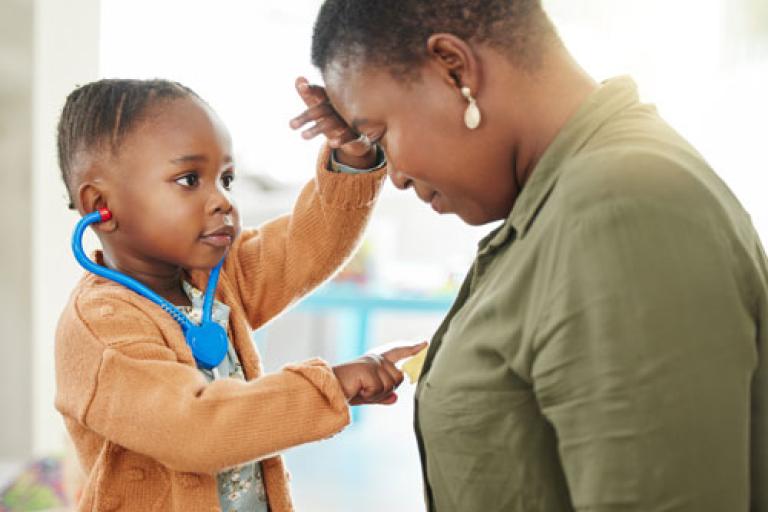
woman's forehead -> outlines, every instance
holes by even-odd
[[[374,66],[352,65],[341,66],[335,65],[328,68],[323,75],[329,99],[341,116],[351,125],[359,125],[365,122],[372,122],[389,111],[401,108],[407,101],[408,88],[388,71]]]

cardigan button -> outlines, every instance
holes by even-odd
[[[182,487],[187,488],[187,489],[199,486],[201,483],[201,478],[197,474],[191,473],[181,473],[179,476],[179,480]]]
[[[135,467],[137,468],[132,468],[127,471],[126,476],[128,480],[134,482],[141,481],[145,480],[146,476],[145,471],[141,468]]]

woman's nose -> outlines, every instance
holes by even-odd
[[[388,172],[390,179],[395,186],[396,187],[401,190],[406,190],[412,186],[412,180],[409,178],[407,176],[390,165]]]

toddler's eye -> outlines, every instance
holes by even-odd
[[[231,189],[231,185],[235,178],[236,177],[232,174],[224,174],[221,179],[223,186],[226,190],[230,190]]]
[[[182,176],[176,179],[176,183],[184,187],[191,188],[197,186],[199,182],[199,176],[195,173],[190,173]]]

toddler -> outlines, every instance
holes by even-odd
[[[186,86],[164,80],[101,80],[78,88],[68,96],[58,129],[59,164],[73,206],[83,215],[103,208],[112,213],[109,219],[93,225],[103,249],[95,254],[96,263],[130,276],[181,309],[193,323],[198,323],[210,270],[224,257],[211,318],[226,330],[228,351],[219,365],[209,370],[198,367],[178,323],[155,303],[117,283],[89,273],[78,283],[60,319],[56,337],[57,408],[62,414],[86,475],[78,510],[175,511],[292,511],[285,468],[278,453],[286,448],[332,436],[349,424],[348,404],[392,403],[402,375],[393,363],[418,351],[422,346],[402,347],[333,367],[318,359],[292,364],[273,374],[264,374],[250,334],[332,275],[349,256],[361,235],[386,173],[382,153],[352,131],[330,106],[322,88],[311,87],[301,78],[296,87],[309,109],[303,115],[316,123],[306,137],[323,133],[332,141],[320,153],[315,178],[303,189],[292,212],[254,229],[241,230],[237,208],[230,194],[236,174],[229,133],[211,108]]]

